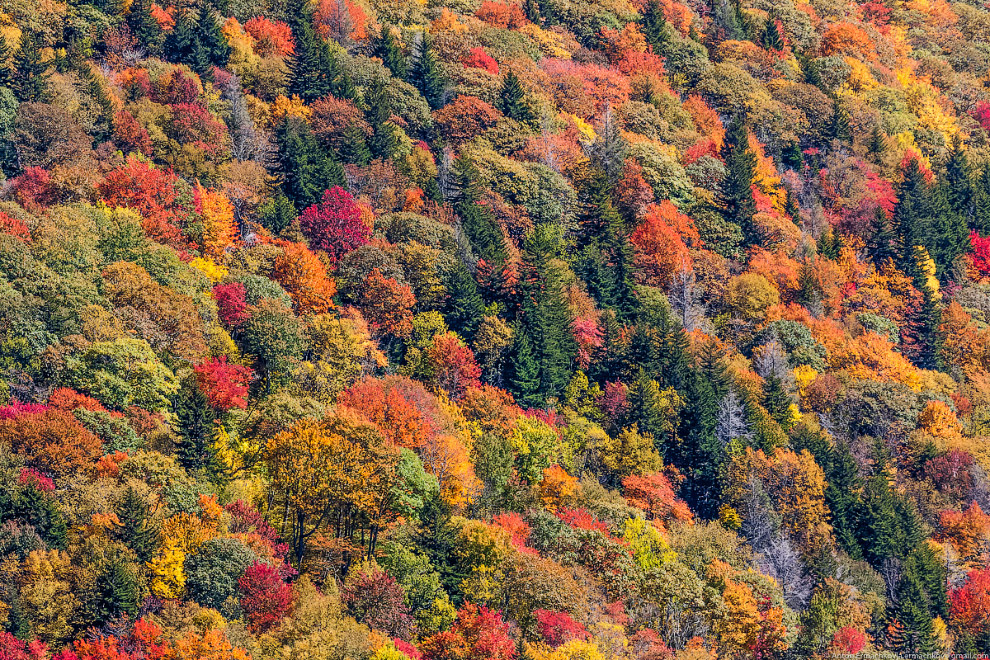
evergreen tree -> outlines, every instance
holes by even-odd
[[[403,81],[408,74],[406,59],[397,40],[390,26],[385,25],[382,29],[381,35],[376,45],[376,55],[381,58],[385,66],[392,72],[393,76]]]
[[[938,649],[934,628],[934,616],[948,617],[948,604],[945,591],[947,572],[944,564],[926,544],[919,544],[906,557],[900,579],[896,587],[896,606],[893,613],[894,625],[891,646],[902,654],[933,653]]]
[[[276,132],[276,140],[279,147],[277,168],[282,180],[282,188],[284,193],[297,209],[303,209],[319,201],[324,191],[335,185],[344,185],[343,169],[340,164],[328,157],[322,150],[307,123],[298,117],[286,116],[280,124]]]
[[[829,449],[830,459],[826,476],[828,484],[825,495],[827,504],[832,515],[833,530],[840,547],[854,559],[862,560],[863,554],[856,531],[856,515],[860,502],[860,481],[857,464],[847,445],[843,443]]]
[[[974,210],[973,206],[975,194],[972,168],[968,159],[967,152],[963,149],[960,138],[956,136],[953,141],[953,148],[949,158],[946,163],[944,173],[940,180],[946,200],[951,210],[963,218],[967,224],[972,220]]]
[[[875,162],[879,162],[886,153],[887,149],[886,137],[883,132],[879,124],[873,127],[868,145],[868,152]]]
[[[764,379],[763,390],[763,399],[762,403],[772,417],[785,431],[789,430],[791,423],[791,413],[790,408],[792,401],[784,388],[782,380],[775,374],[771,373]]]
[[[338,154],[342,162],[350,164],[367,165],[371,160],[371,152],[364,131],[359,127],[357,123],[350,123],[343,132],[343,141]]]
[[[395,132],[395,127],[390,120],[392,113],[392,104],[391,97],[384,79],[376,78],[367,90],[365,100],[367,108],[366,116],[372,128],[373,132],[368,144],[373,158],[390,159],[398,147],[398,138]]]
[[[160,25],[152,13],[152,0],[133,0],[126,18],[126,22],[132,34],[142,46],[152,53],[157,53],[162,45],[164,34]]]
[[[538,26],[542,23],[540,12],[540,6],[538,0],[525,0],[524,7],[525,14],[528,20]]]
[[[16,71],[16,77],[14,83],[14,90],[18,100],[22,102],[41,102],[47,97],[49,72],[47,63],[43,62],[37,35],[28,31],[22,34],[18,53],[14,60],[14,67]]]
[[[767,20],[765,24],[764,29],[761,35],[761,44],[765,49],[778,51],[783,50],[785,44],[777,26],[777,20],[771,16]]]
[[[879,269],[889,262],[897,264],[899,255],[898,238],[892,222],[884,208],[877,207],[874,216],[871,233],[867,246],[867,251],[874,265]]]
[[[4,87],[13,88],[15,77],[14,73],[13,62],[14,54],[4,37],[0,34],[0,87]]]
[[[138,611],[139,586],[134,568],[121,557],[112,557],[106,561],[96,583],[97,599],[92,613],[96,616],[96,623],[103,624],[111,621],[123,615],[133,617]]]
[[[275,236],[280,235],[285,229],[289,228],[298,217],[298,213],[292,202],[282,192],[278,192],[259,208],[258,216],[260,224],[270,231]]]
[[[929,188],[924,175],[916,159],[911,159],[905,170],[903,180],[898,190],[898,202],[894,213],[895,229],[898,235],[898,246],[900,254],[898,265],[905,273],[912,277],[919,275],[915,246],[923,245],[926,232],[926,224],[929,217]]]
[[[415,63],[412,73],[412,83],[423,95],[432,109],[439,109],[443,104],[446,84],[441,73],[439,63],[428,36],[425,32],[420,36]]]
[[[728,170],[723,189],[728,219],[738,225],[742,229],[745,245],[751,245],[760,243],[760,237],[753,222],[756,211],[756,205],[751,188],[756,168],[756,155],[749,146],[747,128],[744,115],[740,113],[734,117],[728,128],[723,154]]]
[[[293,27],[293,34],[295,42],[295,53],[290,65],[289,76],[289,93],[298,96],[307,103],[330,94],[333,88],[337,72],[337,67],[328,45],[317,34],[311,20],[311,12],[299,15]]]
[[[971,228],[974,229],[984,236],[990,234],[990,166],[985,166],[979,177],[975,190],[973,208],[973,217],[971,221]]]
[[[499,108],[506,116],[522,123],[528,123],[534,120],[532,111],[525,101],[526,94],[518,77],[511,69],[505,74],[499,96]]]
[[[485,310],[483,300],[475,281],[466,267],[459,262],[448,270],[446,281],[447,299],[447,305],[444,316],[449,327],[465,338],[472,338],[484,315]]]
[[[479,204],[481,192],[478,182],[480,175],[471,161],[463,155],[454,162],[454,176],[457,182],[458,192],[455,209],[461,221],[461,225],[474,253],[491,266],[499,267],[505,262],[507,255],[504,237],[500,228],[486,205]]]
[[[952,271],[953,264],[958,256],[970,247],[969,234],[965,213],[968,211],[964,208],[972,196],[970,192],[966,203],[955,198],[955,193],[951,190],[949,181],[930,188],[930,215],[923,240],[929,254],[935,262],[939,276],[945,279]],[[957,205],[964,207],[961,211],[957,209]]]
[[[209,470],[213,461],[212,446],[212,435],[214,428],[214,412],[207,398],[194,378],[190,376],[184,379],[174,399],[173,407],[178,423],[177,429],[179,437],[176,452],[179,463],[188,470]]]
[[[804,155],[799,141],[792,141],[787,144],[782,151],[781,158],[782,163],[795,170],[800,171],[803,166],[804,160]]]
[[[211,6],[204,4],[199,11],[196,34],[205,57],[211,66],[226,67],[230,57],[231,49],[222,31],[222,27],[216,12]],[[206,72],[210,72],[209,65]]]
[[[716,518],[722,501],[721,491],[725,460],[725,452],[716,433],[719,402],[724,395],[719,395],[718,386],[700,370],[692,369],[688,375],[684,411],[679,434],[682,438],[678,453],[672,457],[672,461],[685,477],[681,490],[681,496],[702,519]]]
[[[179,10],[175,19],[175,24],[165,41],[163,51],[166,58],[170,61],[187,65],[195,72],[200,75],[206,75],[210,67],[210,54],[206,45],[202,43],[198,29],[197,22],[194,22],[189,10]]]
[[[533,408],[538,407],[543,403],[540,393],[540,387],[539,366],[533,351],[532,344],[524,327],[520,325],[515,328],[515,336],[510,359],[510,366],[509,385],[516,400],[520,405]]]
[[[652,436],[656,447],[665,460],[669,460],[676,448],[673,444],[674,436],[666,418],[667,410],[663,404],[661,391],[659,383],[648,376],[645,370],[640,369],[636,382],[629,389],[627,398],[628,406],[622,426],[629,426],[636,425],[640,432]]]
[[[159,533],[158,528],[153,524],[147,505],[134,488],[129,486],[115,509],[121,525],[115,529],[115,536],[135,554],[140,561],[145,562],[150,561],[158,545]]]
[[[663,10],[658,0],[649,0],[640,19],[640,29],[649,45],[653,48],[653,52],[660,55],[664,54],[672,38],[671,29],[664,15]]]
[[[714,0],[712,12],[715,29],[713,33],[717,43],[728,40],[744,40],[746,36],[743,21],[741,20],[740,9],[734,0]]]
[[[944,341],[940,329],[942,311],[941,305],[934,292],[928,284],[924,283],[919,286],[924,297],[917,321],[919,351],[914,361],[919,368],[933,370],[944,369],[942,358]]]
[[[849,114],[837,97],[833,102],[833,112],[830,129],[830,134],[833,139],[843,143],[850,143],[852,140],[852,134]]]

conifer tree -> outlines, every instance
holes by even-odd
[[[765,49],[779,51],[784,48],[784,41],[778,29],[776,19],[770,16],[765,23],[764,29],[761,35],[761,44]]]
[[[756,211],[756,205],[751,189],[756,169],[756,156],[749,146],[748,131],[744,115],[740,113],[734,117],[728,128],[723,154],[728,171],[723,187],[723,192],[727,216],[729,220],[737,224],[742,229],[745,245],[754,245],[761,241],[753,221]]]
[[[326,43],[318,35],[312,23],[310,12],[298,16],[293,27],[293,32],[295,43],[295,54],[290,64],[289,77],[289,93],[298,96],[306,102],[310,102],[331,93],[337,73],[336,63]]]
[[[940,180],[940,186],[943,190],[951,210],[969,222],[973,216],[974,189],[972,168],[969,162],[966,150],[963,149],[961,140],[957,135],[953,141],[953,148],[945,166],[945,171]]]
[[[628,390],[628,407],[624,421],[623,426],[636,425],[640,432],[652,436],[656,447],[665,460],[670,460],[669,454],[675,450],[673,442],[674,438],[672,433],[668,433],[668,424],[665,418],[666,411],[663,405],[661,391],[659,383],[649,377],[644,369],[640,369],[637,379]]]
[[[528,20],[536,25],[540,25],[542,22],[540,12],[540,6],[538,0],[525,0],[524,7],[525,14]]]
[[[975,187],[973,210],[972,228],[978,231],[982,235],[990,234],[990,166],[985,166],[978,179],[978,183]]]
[[[702,519],[716,518],[722,499],[721,495],[725,453],[716,433],[719,402],[724,394],[719,394],[718,386],[699,369],[690,369],[687,379],[685,407],[679,435],[682,439],[672,461],[685,477],[681,490],[681,496]]]
[[[37,35],[33,33],[24,33],[21,38],[20,47],[14,62],[16,73],[14,84],[14,90],[19,102],[39,102],[45,100],[48,90],[49,68],[47,63],[43,62]]]
[[[516,401],[521,405],[527,407],[539,407],[543,402],[540,393],[540,387],[539,366],[536,360],[530,339],[524,327],[517,326],[514,333],[515,337],[510,358],[510,365],[509,384]]]
[[[166,58],[170,61],[188,65],[195,72],[200,75],[206,75],[211,63],[208,47],[201,40],[197,23],[190,14],[190,10],[179,10],[175,19],[175,24],[164,43],[163,52]]]
[[[412,83],[423,95],[431,109],[439,109],[443,104],[446,84],[441,73],[437,58],[428,36],[425,32],[421,35],[418,45],[415,62],[412,72]]]
[[[522,123],[528,123],[534,119],[532,111],[525,101],[526,93],[518,76],[511,69],[505,74],[499,96],[499,108],[506,116]]]
[[[446,282],[447,298],[448,302],[444,314],[445,320],[450,328],[465,338],[472,338],[484,315],[484,302],[474,279],[471,275],[466,266],[459,262],[448,271]]]
[[[461,225],[474,253],[490,265],[497,267],[501,266],[507,257],[505,242],[501,229],[487,207],[479,204],[481,191],[478,182],[480,176],[475,166],[467,157],[462,156],[454,162],[454,176],[457,181],[458,193],[455,209],[461,221]]]
[[[152,13],[152,0],[134,0],[131,5],[126,18],[126,22],[132,34],[144,48],[148,49],[152,53],[157,53],[162,45],[164,34],[160,25]]]
[[[671,29],[665,17],[661,6],[658,0],[649,0],[640,19],[640,29],[654,53],[662,55],[666,50],[672,37]]]
[[[368,145],[372,156],[376,158],[387,159],[391,158],[397,147],[397,136],[395,132],[395,127],[390,121],[392,113],[392,102],[384,79],[376,78],[366,92],[365,100],[367,107],[366,116],[372,128],[373,132]]]
[[[220,67],[226,67],[230,57],[231,49],[222,31],[222,27],[215,10],[209,4],[205,4],[200,8],[196,29],[197,37],[204,54],[210,65]]]
[[[926,232],[925,224],[929,216],[929,188],[924,175],[916,159],[911,159],[905,170],[903,180],[898,190],[898,201],[894,214],[895,228],[898,235],[899,258],[898,265],[908,276],[915,277],[919,274],[916,256],[916,246],[923,245]]]
[[[836,140],[842,143],[850,143],[852,139],[852,134],[849,114],[838,98],[833,100],[833,111],[830,132],[832,139]]]
[[[789,430],[791,423],[791,416],[790,407],[792,402],[784,387],[781,378],[775,374],[770,374],[764,379],[763,390],[763,405],[771,416],[785,431]]]
[[[284,194],[294,203],[297,209],[302,209],[318,202],[324,191],[336,185],[344,186],[343,170],[339,163],[328,157],[322,150],[307,123],[298,117],[286,116],[279,125],[275,135],[279,148],[277,168],[280,175]]]
[[[867,246],[868,253],[874,265],[879,269],[889,262],[896,264],[899,258],[898,237],[892,222],[884,208],[879,207],[875,210],[870,237]]]
[[[92,612],[96,617],[98,623],[107,623],[123,615],[131,617],[137,613],[138,607],[139,588],[136,575],[132,566],[125,561],[123,557],[111,557],[105,563],[99,577],[96,582],[97,599]]]
[[[214,421],[215,417],[207,397],[194,378],[190,376],[183,380],[172,405],[178,422],[178,440],[176,452],[179,463],[188,470],[209,470],[213,460],[211,447]]]
[[[15,77],[13,63],[14,54],[12,50],[4,37],[0,34],[0,86],[5,87],[13,87]]]
[[[874,162],[879,162],[886,153],[887,149],[886,137],[883,132],[879,124],[876,124],[873,129],[868,144],[868,151]]]
[[[965,207],[972,195],[964,202],[956,197],[947,181],[940,185],[930,186],[929,202],[931,215],[924,238],[924,244],[936,265],[939,276],[944,279],[951,273],[953,264],[957,256],[969,248],[969,233],[965,216],[966,211]],[[958,206],[963,207],[961,211],[957,210]]]
[[[341,161],[348,164],[367,165],[371,160],[371,152],[364,131],[359,127],[357,123],[350,123],[343,132],[343,141],[339,149],[339,156]]]
[[[115,510],[121,525],[115,531],[117,538],[136,554],[138,559],[143,562],[150,561],[158,545],[159,531],[152,521],[149,513],[148,506],[133,487],[128,487]]]
[[[390,26],[385,25],[382,29],[381,35],[376,45],[376,55],[381,58],[385,66],[391,71],[393,76],[403,81],[408,74],[406,59],[400,47]]]

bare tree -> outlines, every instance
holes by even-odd
[[[754,350],[754,369],[763,379],[773,375],[786,383],[791,375],[787,354],[780,342],[775,337]]]
[[[729,391],[720,403],[717,419],[716,434],[724,448],[732,439],[745,439],[751,435],[745,417],[745,411],[737,393],[731,387]]]
[[[685,331],[704,330],[708,326],[703,305],[700,303],[703,293],[702,287],[697,285],[694,270],[688,267],[683,267],[675,274],[668,291],[668,299],[672,308],[678,316]]]
[[[776,580],[782,589],[785,600],[790,607],[796,610],[803,610],[807,605],[813,592],[813,582],[800,555],[786,536],[778,536],[771,541],[759,556],[758,562],[762,571]]]

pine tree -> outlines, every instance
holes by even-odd
[[[889,262],[897,264],[899,255],[897,234],[887,213],[883,208],[878,207],[875,211],[871,234],[867,246],[867,251],[874,265],[879,269]]]
[[[425,32],[420,36],[415,63],[412,73],[412,83],[423,95],[432,109],[439,109],[443,104],[446,85],[440,70],[440,66],[428,36]]]
[[[973,216],[974,189],[972,168],[969,162],[966,150],[964,150],[960,139],[957,135],[953,141],[953,148],[949,158],[946,163],[940,186],[943,190],[951,210],[962,217],[968,222]]]
[[[886,138],[879,124],[873,127],[868,145],[868,151],[874,162],[880,162],[882,158],[887,152],[887,145]]]
[[[463,155],[454,162],[454,173],[459,190],[455,209],[460,219],[462,227],[474,253],[491,266],[500,267],[506,260],[507,254],[504,236],[494,217],[486,206],[479,204],[481,192],[478,182],[480,175],[471,161]]]
[[[725,452],[716,434],[718,405],[721,398],[715,384],[700,370],[692,369],[687,378],[685,406],[679,433],[682,440],[679,444],[679,449],[672,461],[685,477],[681,490],[681,496],[702,519],[712,519],[717,516],[722,500],[722,474],[725,462]]]
[[[279,192],[258,209],[259,222],[275,236],[279,236],[282,232],[293,224],[299,215],[291,200],[281,192]]]
[[[506,116],[522,123],[528,123],[534,120],[532,111],[525,101],[526,93],[518,76],[511,69],[505,74],[499,96],[499,108]]]
[[[783,50],[785,44],[777,26],[777,20],[771,16],[766,21],[760,40],[764,49],[778,51]]]
[[[665,460],[670,460],[669,454],[676,450],[673,442],[675,438],[666,419],[667,410],[663,404],[659,383],[648,376],[645,370],[640,369],[636,382],[632,384],[628,392],[628,406],[623,422],[624,427],[635,425],[642,434],[648,434],[653,437],[655,446]]]
[[[894,214],[895,228],[898,235],[898,246],[900,254],[898,265],[905,273],[912,277],[919,276],[915,246],[924,245],[925,225],[929,216],[929,188],[924,175],[916,159],[911,159],[904,173],[904,177],[898,191],[898,201]]]
[[[134,553],[140,561],[145,562],[150,561],[158,545],[159,531],[152,521],[147,505],[138,494],[134,488],[128,487],[116,508],[116,512],[121,525],[115,529],[115,536]]]
[[[949,181],[942,184],[932,187],[929,198],[931,216],[923,238],[925,247],[936,264],[939,275],[944,279],[951,273],[954,262],[958,256],[969,248],[969,233],[965,215],[966,211],[965,207],[972,196],[967,197],[965,202],[956,198]],[[956,210],[962,205],[962,210]]]
[[[664,54],[672,38],[671,29],[665,17],[661,6],[658,0],[649,0],[640,19],[640,29],[654,53],[661,55]]]
[[[0,87],[4,87],[13,88],[15,77],[14,73],[13,62],[14,54],[4,37],[0,34]]]
[[[484,315],[485,309],[483,300],[474,278],[463,264],[458,263],[448,271],[446,282],[448,301],[444,316],[449,327],[463,337],[472,338]]]
[[[97,599],[93,612],[100,624],[109,622],[123,615],[131,617],[137,613],[139,588],[134,568],[121,557],[111,557],[105,564],[96,583]]]
[[[384,80],[377,77],[366,92],[367,118],[372,127],[373,133],[369,141],[369,146],[372,156],[376,158],[387,159],[391,158],[398,146],[398,140],[394,126],[390,121],[392,113],[392,103],[390,95]]]
[[[200,75],[206,75],[211,63],[208,50],[201,41],[197,24],[192,20],[189,10],[181,11],[177,13],[174,26],[165,41],[163,51],[166,58],[171,61],[188,65],[194,71]]]
[[[942,359],[944,341],[940,328],[942,312],[941,305],[935,294],[926,282],[920,286],[923,296],[923,300],[917,321],[919,350],[915,362],[918,367],[931,370],[941,370],[945,366]]]
[[[160,25],[152,13],[152,0],[133,0],[126,18],[126,22],[132,34],[142,46],[152,53],[157,53],[162,45],[164,34]]]
[[[200,8],[196,30],[197,36],[204,55],[211,66],[226,67],[230,57],[231,49],[222,31],[222,27],[215,11],[209,5],[205,4]],[[209,66],[207,72],[211,71]]]
[[[277,168],[282,180],[283,193],[295,204],[296,209],[303,209],[318,202],[324,191],[336,185],[344,186],[343,170],[339,163],[328,157],[320,147],[308,124],[298,117],[286,116],[280,124],[276,132],[276,140],[279,147]]]
[[[516,401],[522,406],[535,408],[540,406],[543,402],[540,393],[540,387],[539,366],[536,360],[528,334],[522,326],[517,326],[514,331],[515,337],[510,359],[510,369],[509,384]]]
[[[833,113],[830,128],[831,138],[842,143],[850,143],[852,140],[852,134],[849,114],[837,97],[833,102]]]
[[[193,377],[188,377],[183,380],[172,405],[178,422],[177,430],[179,437],[176,453],[179,463],[188,470],[209,470],[213,461],[211,446],[214,421],[214,413],[207,398]]]
[[[337,73],[337,66],[328,46],[317,34],[312,24],[311,13],[299,14],[292,29],[295,41],[295,54],[290,64],[289,79],[289,93],[298,96],[307,103],[323,97],[331,93]]]
[[[381,58],[385,66],[392,72],[393,76],[403,81],[408,74],[406,59],[396,39],[391,27],[386,25],[382,29],[381,35],[376,46],[376,55]]]
[[[740,113],[734,117],[728,128],[723,153],[728,171],[723,187],[723,193],[728,219],[738,225],[742,229],[745,245],[754,245],[761,241],[753,221],[756,211],[756,205],[751,188],[756,169],[756,155],[749,146],[747,128],[744,115]]]
[[[343,141],[338,153],[341,161],[348,164],[367,165],[371,160],[371,152],[364,131],[359,127],[357,123],[350,123],[343,132]]]
[[[825,496],[827,504],[832,515],[833,530],[841,548],[853,558],[859,560],[863,559],[863,553],[856,531],[856,513],[860,503],[859,493],[861,485],[856,461],[846,444],[842,443],[829,450],[828,470],[826,476],[828,484]]]
[[[763,386],[763,405],[772,417],[785,431],[789,430],[791,423],[791,413],[790,408],[792,401],[784,388],[782,380],[775,374],[770,374],[765,378]]]
[[[14,84],[14,90],[18,100],[22,102],[39,102],[44,100],[47,94],[49,73],[47,64],[43,62],[37,35],[25,32],[21,37],[20,48],[14,62],[16,77]]]

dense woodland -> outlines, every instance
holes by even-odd
[[[0,649],[0,660],[752,660],[990,652],[990,318],[990,9],[973,0],[248,0],[0,0]]]

